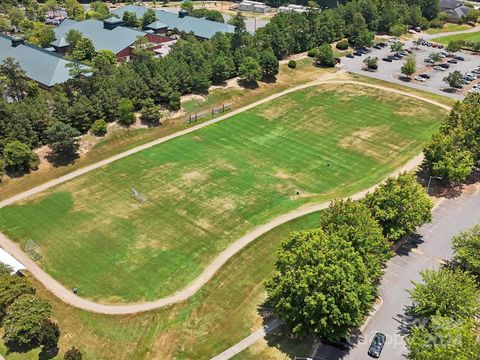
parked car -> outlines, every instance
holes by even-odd
[[[380,356],[386,341],[386,336],[382,333],[376,333],[373,340],[372,341],[367,354],[374,358],[379,358]]]
[[[353,54],[356,56],[362,56],[363,54],[363,52],[357,51],[356,50]]]
[[[461,56],[454,56],[454,59],[457,60],[461,61],[465,61],[465,58]]]
[[[446,71],[446,69],[442,67],[437,65],[438,66],[434,66],[434,69],[437,70],[442,71]]]
[[[428,47],[432,47],[432,43],[431,42],[427,42],[426,46]]]
[[[454,59],[450,59],[446,62],[453,64],[457,64],[458,62],[458,61]]]
[[[425,73],[424,74],[420,74],[419,76],[426,79],[430,79],[431,77],[429,74]]]
[[[426,79],[420,76],[416,76],[414,79],[421,82],[426,82]]]
[[[447,63],[441,63],[443,64],[439,64],[439,66],[445,69],[449,69],[450,65]]]
[[[408,52],[404,50],[405,51],[401,51],[399,54],[403,56],[407,56],[409,53]]]
[[[387,62],[391,62],[394,60],[390,59],[392,58],[386,57],[382,59],[383,61]]]
[[[427,57],[424,61],[425,63],[429,63],[433,64],[434,62],[432,59],[428,58]]]
[[[438,46],[439,49],[443,49],[444,47],[444,45],[440,44]]]
[[[373,44],[373,48],[377,49],[381,49],[382,48],[379,44],[375,44],[374,46]]]
[[[354,54],[350,53],[345,56],[349,58],[354,58],[355,57]]]

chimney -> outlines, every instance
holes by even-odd
[[[182,18],[183,18],[188,15],[188,11],[185,9],[181,9],[179,12],[179,17]]]
[[[11,43],[12,47],[16,47],[21,44],[24,44],[24,40],[23,37],[19,37],[15,36],[17,37],[12,37],[11,39]]]

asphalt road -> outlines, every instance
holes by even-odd
[[[389,261],[380,289],[384,304],[369,323],[361,335],[355,347],[347,354],[329,346],[322,346],[317,352],[314,360],[334,360],[338,359],[359,360],[371,359],[367,354],[369,345],[376,332],[383,332],[388,338],[380,359],[391,360],[405,359],[406,348],[402,332],[402,324],[406,307],[411,304],[407,290],[412,288],[412,281],[420,281],[419,271],[430,268],[438,268],[440,264],[439,259],[450,259],[452,255],[451,238],[458,233],[469,228],[480,221],[480,193],[472,196],[465,196],[445,200],[433,211],[433,222],[420,228],[416,236],[409,245],[402,248],[399,255]]]

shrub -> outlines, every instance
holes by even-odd
[[[307,54],[308,57],[316,58],[318,54],[318,48],[314,48],[314,49],[309,50]]]
[[[1,159],[0,157],[0,182],[2,181],[5,174],[5,162],[2,157]]]
[[[128,99],[124,98],[123,98],[119,101],[118,108],[118,122],[122,125],[127,127],[133,125],[135,122],[135,116],[133,110],[134,107],[132,101]]]
[[[65,352],[64,356],[64,360],[82,360],[83,357],[81,352],[77,348],[73,347],[71,348]]]
[[[107,125],[105,121],[101,119],[95,121],[91,128],[92,133],[96,136],[100,137],[105,135],[107,132]]]
[[[16,140],[7,144],[4,149],[4,155],[5,167],[17,171],[27,171],[38,168],[39,163],[39,159],[38,155],[33,152],[28,145]]]
[[[397,36],[397,37],[407,32],[407,28],[405,25],[401,24],[394,24],[396,25],[392,25],[389,30],[390,35]]]
[[[316,61],[318,65],[328,67],[334,67],[335,65],[335,59],[333,53],[333,51],[330,44],[326,44],[321,46],[318,50],[318,53],[316,57]]]
[[[344,50],[348,49],[349,45],[348,40],[344,39],[345,40],[342,40],[336,43],[336,48],[339,50]]]
[[[294,60],[290,60],[288,63],[288,67],[292,69],[295,69],[297,65],[296,61]]]

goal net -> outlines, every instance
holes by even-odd
[[[29,239],[30,240],[27,240],[25,247],[25,252],[29,255],[31,259],[35,261],[41,258],[41,249],[39,245],[35,242],[33,240]]]
[[[131,191],[131,196],[136,200],[141,203],[143,203],[147,201],[147,197],[142,193],[138,191],[134,188],[133,187],[129,190]]]

